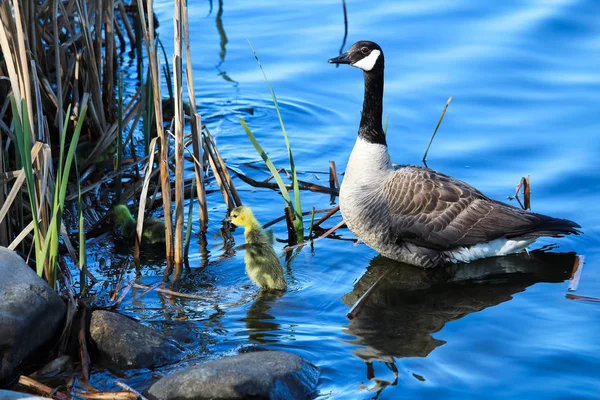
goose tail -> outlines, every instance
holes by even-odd
[[[565,219],[556,218],[540,214],[534,214],[539,221],[531,232],[526,235],[528,237],[540,237],[544,236],[551,237],[560,237],[571,234],[578,235],[582,233],[580,225],[573,221]]]

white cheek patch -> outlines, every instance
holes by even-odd
[[[357,67],[365,71],[371,71],[375,65],[381,53],[379,50],[372,50],[370,54],[366,57],[350,65]]]

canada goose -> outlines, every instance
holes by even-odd
[[[113,221],[121,230],[121,234],[126,238],[132,240],[135,238],[137,222],[127,207],[122,204],[118,204],[113,209],[112,217]],[[163,221],[153,218],[148,218],[144,223],[142,237],[142,244],[150,244],[165,243],[165,226]]]
[[[246,272],[252,281],[260,287],[264,289],[286,290],[287,285],[282,265],[272,246],[273,242],[273,237],[264,231],[260,223],[258,222],[250,208],[246,206],[241,206],[234,209],[230,212],[230,220],[233,224],[245,228],[244,234],[246,246],[245,260],[246,268]]]
[[[541,236],[557,237],[567,234],[578,234],[580,226],[574,222],[525,211],[489,198],[468,184],[431,169],[411,166],[394,169],[391,162],[381,121],[382,117],[384,78],[384,55],[380,46],[371,41],[358,41],[345,53],[329,60],[329,63],[347,64],[364,70],[364,101],[358,136],[350,156],[340,191],[340,207],[344,220],[351,231],[366,244],[388,258],[423,267],[434,267],[447,262],[467,262],[480,258],[504,255],[521,251]]]

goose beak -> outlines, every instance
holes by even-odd
[[[332,58],[328,60],[328,63],[339,64],[351,64],[350,55],[348,52],[345,52],[345,53],[337,57]]]

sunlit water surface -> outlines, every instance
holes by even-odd
[[[450,95],[454,97],[428,156],[428,166],[466,181],[498,200],[507,201],[522,176],[531,175],[533,211],[575,220],[583,226],[584,236],[539,241],[533,248],[550,247],[551,253],[497,260],[429,272],[389,262],[364,245],[355,245],[350,231],[340,229],[338,239],[321,240],[297,253],[287,264],[289,291],[280,297],[261,295],[244,274],[243,251],[230,250],[244,241],[241,230],[221,233],[226,209],[219,192],[208,195],[210,222],[207,252],[193,242],[188,267],[177,280],[166,278],[164,261],[159,255],[144,257],[141,268],[130,267],[124,277],[150,285],[166,280],[174,290],[209,297],[210,301],[174,298],[152,291],[140,297],[142,289],[133,289],[118,310],[168,334],[186,349],[185,362],[150,370],[124,372],[125,383],[142,390],[164,374],[254,345],[293,352],[320,366],[319,398],[597,398],[600,388],[600,305],[565,298],[575,252],[585,256],[585,267],[577,294],[600,297],[600,193],[600,56],[600,3],[593,1],[510,1],[500,2],[442,1],[348,1],[348,46],[361,38],[378,42],[385,51],[386,75],[384,114],[389,117],[388,144],[394,162],[419,164],[442,107]],[[344,35],[342,1],[216,1],[189,1],[194,81],[200,111],[228,164],[257,179],[267,178],[261,161],[238,123],[243,116],[278,167],[288,166],[286,149],[270,94],[247,41],[253,43],[277,96],[301,178],[328,186],[329,159],[343,172],[356,135],[362,101],[362,74],[358,69],[328,65],[326,59],[338,55]],[[99,299],[106,301],[120,274],[120,264],[128,252],[104,240],[91,243],[90,270],[105,281],[95,287]],[[250,187],[235,178],[242,199],[263,223],[282,215],[282,201],[277,192]],[[156,1],[159,36],[172,55],[172,1]],[[352,304],[385,272],[387,273],[355,320],[345,318]],[[329,195],[302,191],[303,209],[330,207]],[[116,376],[107,371],[94,374],[92,383],[110,389]],[[286,238],[285,224],[273,226],[278,239]],[[339,215],[325,224],[327,228],[340,221]]]

